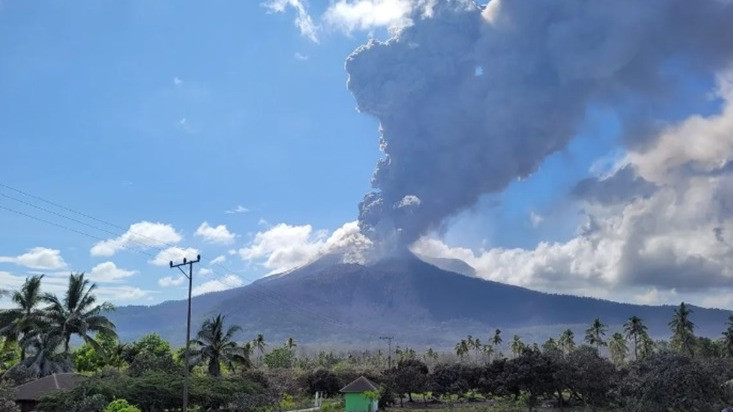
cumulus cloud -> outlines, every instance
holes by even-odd
[[[227,229],[226,225],[219,225],[215,227],[210,226],[207,222],[203,222],[196,231],[194,235],[203,238],[203,240],[210,243],[225,244],[230,244],[234,242],[236,235]]]
[[[363,262],[371,245],[370,241],[360,233],[357,222],[348,222],[329,235],[327,231],[314,231],[311,225],[294,226],[282,223],[262,232],[258,232],[251,243],[237,252],[243,260],[259,262],[272,273],[280,273],[309,263],[326,254],[340,254],[345,262]]]
[[[89,274],[89,279],[96,282],[120,282],[132,276],[138,271],[126,270],[118,268],[114,262],[108,261],[99,264],[93,267]]]
[[[0,257],[0,262],[12,263],[33,269],[44,270],[58,270],[66,268],[67,264],[62,257],[59,250],[41,247],[36,247],[21,255],[13,257]]]
[[[189,260],[195,260],[199,253],[199,249],[191,248],[170,247],[159,252],[149,263],[159,266],[168,266],[169,262],[180,263],[185,258]]]
[[[130,248],[145,249],[156,248],[180,242],[182,237],[171,225],[160,223],[155,223],[146,221],[142,221],[131,225],[127,232],[118,237],[99,242],[93,245],[90,252],[92,256],[100,256],[107,257],[112,256],[122,249]]]
[[[187,279],[184,275],[180,275],[176,277],[168,276],[158,279],[158,283],[161,287],[165,287],[178,286],[182,285]]]
[[[294,10],[296,14],[295,24],[302,35],[317,43],[318,39],[317,33],[318,29],[316,25],[308,12],[307,2],[304,0],[269,0],[262,4],[272,12],[281,13],[290,8]]]
[[[192,293],[195,296],[212,292],[221,291],[230,289],[244,285],[244,283],[241,278],[233,274],[229,274],[221,278],[213,280],[207,281],[193,288]]]

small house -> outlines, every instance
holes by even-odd
[[[52,393],[59,390],[71,390],[78,386],[85,377],[72,373],[60,373],[46,376],[15,387],[15,402],[20,408],[22,412],[27,412],[34,411],[41,397]]]
[[[340,392],[344,394],[345,400],[345,408],[346,412],[376,412],[378,409],[378,399],[374,399],[374,393],[379,390],[376,385],[363,376],[361,376],[340,390]]]

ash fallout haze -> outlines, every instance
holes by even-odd
[[[0,76],[0,138],[5,156],[0,174],[0,289],[16,289],[30,273],[45,273],[47,287],[61,292],[69,271],[87,272],[100,286],[99,296],[118,305],[148,305],[184,297],[187,281],[168,270],[168,261],[203,255],[193,294],[225,291],[317,262],[370,265],[415,254],[425,261],[469,270],[472,276],[546,292],[558,292],[639,304],[676,304],[683,300],[698,306],[733,309],[733,2],[728,0],[563,1],[367,0],[275,0],[202,6],[184,2],[38,4],[8,0],[0,2]],[[293,277],[306,284],[310,275],[296,270]],[[370,270],[344,266],[360,276]],[[264,284],[281,284],[285,275]]]

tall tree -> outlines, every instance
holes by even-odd
[[[515,358],[521,355],[525,348],[526,348],[525,344],[521,341],[521,337],[517,335],[514,335],[513,338],[511,345],[512,354],[513,354]]]
[[[6,343],[10,343],[18,340],[27,334],[31,333],[35,330],[39,329],[42,323],[42,316],[38,306],[42,303],[41,285],[41,281],[44,275],[35,275],[27,278],[19,290],[12,293],[11,299],[18,307],[5,311],[0,316],[0,334],[6,338]],[[26,349],[22,344],[20,357],[23,361],[26,356]]]
[[[589,345],[594,346],[599,350],[601,346],[608,346],[604,339],[604,337],[608,329],[607,325],[602,323],[597,317],[586,331],[585,340]]]
[[[694,329],[695,325],[690,319],[690,315],[692,312],[683,301],[676,310],[675,308],[673,319],[668,323],[673,333],[671,341],[673,348],[679,352],[692,356],[694,356],[694,342],[695,344]]]
[[[63,354],[69,354],[69,342],[72,335],[77,335],[96,350],[101,350],[100,346],[91,335],[92,332],[102,333],[113,338],[117,337],[115,325],[102,313],[115,309],[110,303],[96,304],[97,300],[93,293],[97,285],[84,278],[84,273],[75,274],[71,273],[69,280],[68,287],[63,299],[59,300],[57,296],[47,293],[42,297],[49,305],[44,312],[46,319],[52,328],[56,330],[63,340]]]
[[[575,346],[574,338],[574,334],[571,329],[566,329],[560,336],[558,340],[559,347],[560,347],[564,355],[568,355],[574,350]]]
[[[463,359],[468,353],[470,349],[469,350],[469,345],[466,339],[463,339],[457,343],[454,348],[457,356],[461,359]]]
[[[647,327],[643,323],[643,322],[640,318],[636,316],[631,316],[624,325],[624,330],[627,337],[633,339],[634,359],[638,359],[640,346],[642,339],[642,337],[646,335]]]
[[[497,348],[501,345],[503,341],[501,337],[501,330],[497,328],[495,331],[493,338],[491,340],[491,344],[496,348]]]
[[[289,337],[286,342],[285,345],[285,347],[291,350],[298,345],[297,344],[297,343],[293,337]]]
[[[212,376],[217,377],[221,376],[221,365],[222,363],[233,369],[235,363],[244,363],[244,358],[243,351],[232,338],[241,328],[235,325],[225,328],[224,322],[226,317],[220,314],[215,317],[204,321],[193,342],[195,348],[190,352],[193,356],[191,364],[202,362],[208,362],[208,373]]]
[[[628,354],[628,350],[626,338],[620,333],[616,331],[611,337],[608,344],[609,346],[609,353],[612,361],[615,365],[619,366],[625,362],[626,357]]]
[[[728,319],[727,326],[726,330],[723,333],[724,339],[723,337],[723,342],[725,354],[729,357],[733,357],[733,314],[731,314]]]
[[[55,331],[50,331],[42,333],[26,334],[21,341],[21,346],[28,348],[28,356],[14,367],[24,366],[32,372],[35,377],[41,377],[50,375],[54,373],[59,373],[72,372],[70,357],[58,352],[58,348],[63,342],[63,337]]]

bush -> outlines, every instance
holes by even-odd
[[[104,411],[105,412],[141,412],[141,410],[137,407],[128,403],[125,399],[116,399],[108,404]]]

